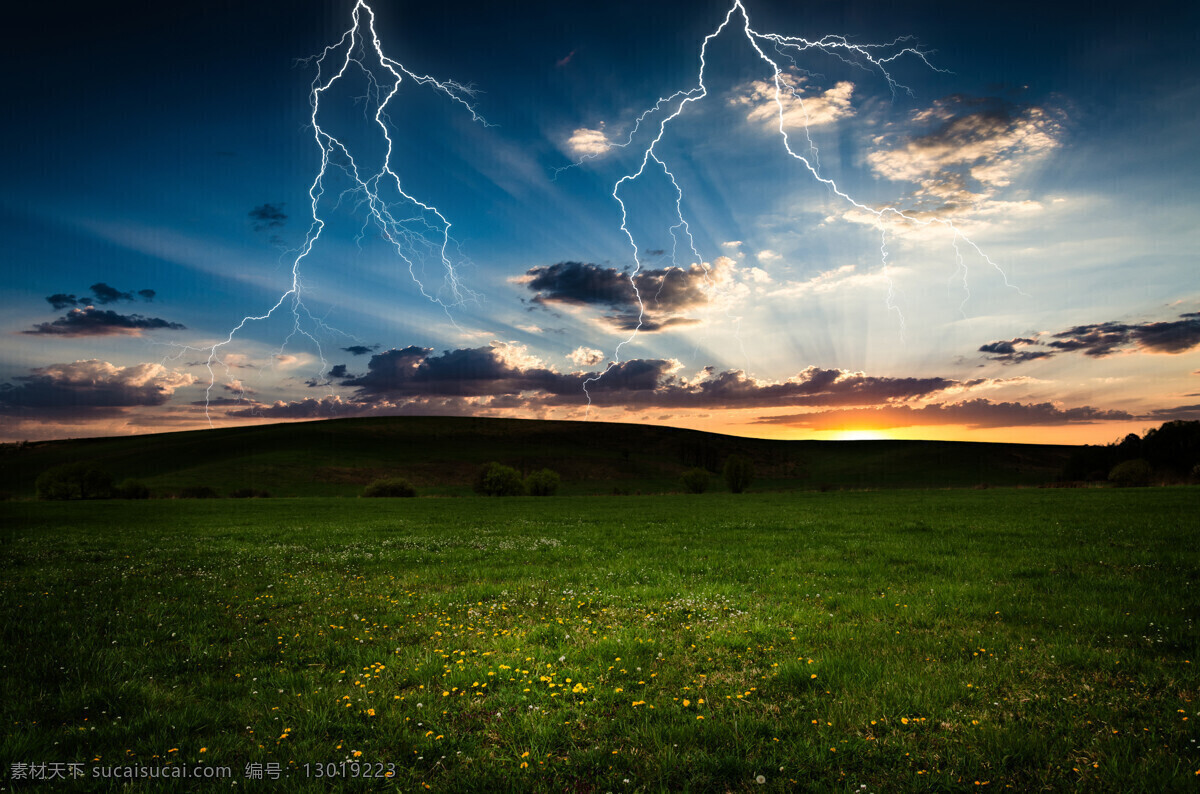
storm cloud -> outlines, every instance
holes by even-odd
[[[0,384],[0,408],[8,412],[18,409],[61,411],[84,409],[105,409],[142,406],[157,406],[166,403],[177,389],[195,382],[194,376],[168,369],[160,364],[148,363],[122,367],[103,361],[93,359],[69,363],[55,364],[30,370],[31,374],[15,378],[16,383]]]
[[[558,305],[584,307],[599,307],[609,311],[601,319],[616,330],[629,331],[639,327],[644,331],[657,331],[674,326],[696,324],[698,320],[688,317],[686,313],[710,303],[713,282],[732,261],[722,257],[710,268],[695,264],[685,268],[674,266],[656,269],[642,269],[636,274],[595,264],[570,261],[530,269],[518,280],[535,293],[532,302],[543,307]],[[640,293],[642,304],[637,303]]]
[[[79,306],[104,305],[118,302],[135,300],[135,293],[131,291],[118,290],[104,282],[96,282],[88,288],[92,291],[92,296],[78,297],[74,294],[56,293],[45,298],[54,309],[60,309]],[[152,289],[141,289],[136,292],[144,301],[149,302],[153,301],[157,293]]]
[[[145,330],[181,330],[186,327],[181,324],[154,317],[147,317],[136,314],[124,315],[109,309],[98,309],[92,305],[81,308],[73,308],[66,315],[50,322],[40,323],[22,333],[30,335],[52,335],[73,337],[90,336],[130,335],[138,336]]]
[[[1108,322],[1078,325],[1050,335],[991,342],[978,348],[992,360],[1007,363],[1017,363],[1042,358],[1048,358],[1061,353],[1078,352],[1093,358],[1103,358],[1122,352],[1139,352],[1169,354],[1184,353],[1200,345],[1200,312],[1180,314],[1178,320],[1134,323]]]

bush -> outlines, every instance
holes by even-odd
[[[488,496],[519,496],[525,494],[525,484],[520,472],[513,468],[493,461],[482,467],[477,476],[474,486],[475,493]]]
[[[529,474],[525,479],[525,488],[530,496],[553,496],[561,483],[561,476],[556,472],[548,468]]]
[[[742,493],[749,485],[753,478],[753,463],[747,458],[740,455],[731,455],[726,459],[723,469],[723,475],[727,485],[732,493]]]
[[[681,483],[688,492],[697,494],[705,492],[709,487],[711,478],[709,472],[701,468],[694,468],[685,472],[681,478]]]
[[[113,491],[113,498],[120,499],[148,499],[152,496],[149,487],[139,481],[132,479],[126,479],[119,484]]]
[[[43,472],[37,479],[35,483],[37,498],[43,500],[106,499],[111,497],[113,492],[113,479],[108,473],[82,462],[77,462],[53,467]]]
[[[415,488],[408,480],[398,477],[378,479],[367,485],[362,493],[363,497],[373,498],[382,497],[409,498],[416,497],[417,493]]]
[[[249,488],[242,488],[234,490],[230,494],[230,498],[271,498],[270,492],[264,490]]]
[[[1135,487],[1148,486],[1153,475],[1153,470],[1149,462],[1140,458],[1123,462],[1114,466],[1107,477],[1110,482],[1119,487]]]
[[[188,486],[181,489],[178,494],[178,498],[193,499],[203,499],[218,498],[218,494],[212,487],[206,486]]]

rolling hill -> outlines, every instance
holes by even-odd
[[[83,460],[111,473],[117,481],[133,477],[146,483],[156,495],[168,495],[186,486],[210,486],[223,495],[240,488],[262,489],[276,496],[356,496],[365,484],[381,476],[400,475],[409,478],[423,495],[467,495],[480,465],[493,459],[526,471],[549,467],[563,476],[562,494],[660,492],[680,490],[679,475],[695,465],[718,473],[727,455],[738,453],[753,459],[756,475],[752,490],[808,490],[825,488],[971,487],[978,485],[1039,485],[1056,479],[1073,446],[930,441],[787,441],[752,439],[664,427],[609,423],[450,417],[386,417],[331,420],[159,434],[4,445],[0,452],[0,491],[17,498],[32,497],[37,476],[52,465]]]

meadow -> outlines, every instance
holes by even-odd
[[[15,763],[231,767],[232,780],[177,782],[175,788],[279,790],[590,791],[1102,791],[1194,790],[1200,781],[1200,678],[1198,490],[1183,488],[915,490],[537,498],[178,500],[0,504],[0,679],[0,761],[6,788]],[[84,780],[58,787],[156,790],[160,783]],[[278,768],[281,781],[247,779],[246,771]]]

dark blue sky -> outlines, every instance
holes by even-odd
[[[814,51],[798,56],[792,76],[814,109],[829,111],[809,126],[822,171],[861,202],[949,220],[1006,274],[972,252],[959,264],[947,227],[882,228],[812,180],[763,123],[776,108],[753,88],[771,75],[735,24],[711,45],[706,100],[689,106],[663,137],[661,154],[678,176],[699,256],[671,255],[674,191],[655,168],[623,190],[639,260],[622,232],[613,182],[634,171],[648,140],[613,150],[656,99],[696,85],[700,43],[724,19],[728,3],[426,4],[373,2],[382,49],[413,72],[473,84],[485,128],[445,96],[407,81],[388,108],[395,168],[406,191],[439,209],[452,224],[456,270],[477,300],[447,310],[426,300],[376,231],[365,235],[353,195],[337,206],[335,179],[318,210],[328,225],[300,269],[307,313],[321,321],[296,337],[292,314],[249,326],[219,351],[217,372],[199,364],[244,316],[264,314],[289,287],[295,252],[312,223],[308,194],[321,156],[308,125],[312,57],[347,31],[353,2],[67,5],[19,8],[8,16],[4,189],[0,204],[5,264],[0,426],[9,438],[156,430],[207,424],[200,400],[226,398],[218,422],[378,412],[453,412],[575,416],[584,398],[527,373],[598,373],[608,361],[645,362],[651,380],[602,400],[612,417],[773,434],[872,428],[898,433],[990,438],[1058,428],[1062,439],[1093,438],[1195,411],[1198,297],[1195,258],[1198,13],[1191,3],[1098,4],[895,2],[746,3],[754,30],[815,39],[833,33],[861,45],[913,35],[939,73],[909,55],[886,68],[914,93],[893,95],[880,75]],[[347,86],[322,108],[321,123],[370,160],[383,154],[364,89]],[[474,351],[459,386],[381,382],[386,350],[426,349],[420,367],[437,371],[443,351]],[[662,301],[628,345],[631,287],[653,288]],[[1090,334],[1124,334],[1113,349],[1046,345]],[[897,397],[891,387],[904,378],[958,384]],[[819,372],[836,372],[860,400],[812,383]],[[554,178],[590,141],[604,150],[596,159]],[[1154,323],[1174,323],[1170,345],[1145,343]],[[788,381],[812,386],[805,396],[758,393]],[[437,257],[416,266],[423,283],[442,279]],[[712,384],[719,373],[740,373],[736,395]],[[95,283],[133,296],[102,302]],[[1011,340],[1014,353],[988,354],[981,347]],[[627,281],[635,264],[649,271],[643,282]],[[873,385],[852,389],[854,372]]]

